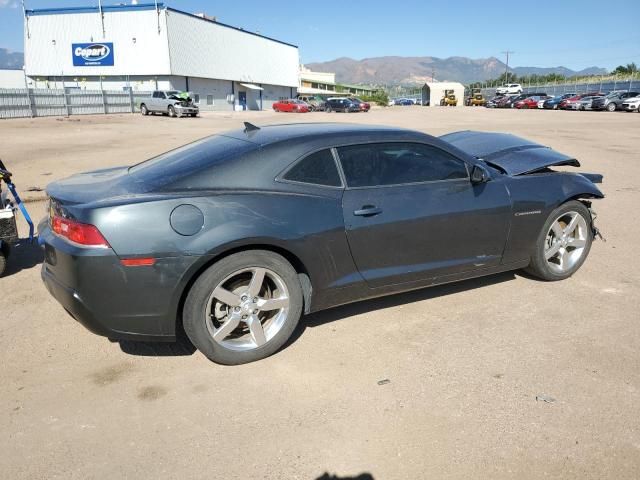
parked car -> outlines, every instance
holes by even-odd
[[[511,106],[511,102],[519,95],[513,94],[509,95],[502,95],[495,98],[494,102],[495,108],[508,108]]]
[[[628,112],[633,111],[639,112],[640,114],[640,96],[636,96],[638,97],[629,98],[625,99],[625,100],[622,105],[621,109]]]
[[[515,102],[513,103],[514,108],[521,109],[534,109],[538,108],[538,102],[546,100],[547,97],[545,96],[534,95]]]
[[[558,109],[561,102],[566,99],[573,97],[577,95],[576,93],[565,93],[565,94],[552,97],[544,101],[543,106],[544,109],[554,109],[554,110]]]
[[[575,273],[587,258],[596,231],[590,201],[604,197],[595,184],[602,176],[550,171],[558,165],[580,166],[576,159],[521,138],[502,133],[458,132],[438,138],[415,131],[388,127],[322,123],[257,127],[247,123],[245,129],[210,136],[131,167],[119,167],[76,175],[48,185],[49,215],[39,224],[39,240],[45,250],[41,275],[48,290],[75,319],[97,334],[116,340],[173,341],[182,327],[193,344],[211,360],[225,364],[239,364],[261,359],[279,350],[292,335],[302,315],[373,297],[521,268],[546,281],[563,280]]]
[[[543,92],[534,92],[530,93],[525,93],[517,95],[511,95],[507,101],[503,106],[505,108],[513,108],[517,102],[521,101],[534,96],[544,97],[548,96]]]
[[[517,94],[522,93],[523,89],[521,85],[519,84],[513,83],[511,84],[506,84],[502,86],[497,88],[496,91],[497,94]]]
[[[309,112],[310,108],[308,104],[302,100],[294,99],[287,99],[285,100],[281,100],[277,102],[274,102],[272,107],[274,111],[279,112],[306,113]]]
[[[358,106],[360,111],[365,112],[369,112],[371,105],[367,102],[365,102],[356,97],[350,97],[349,100],[354,103]]]
[[[333,98],[328,98],[325,104],[325,112],[342,112],[346,113],[353,112],[360,112],[360,106],[347,98],[341,97],[335,97]]]
[[[144,99],[140,104],[140,110],[142,115],[148,115],[151,113],[158,113],[167,115],[171,117],[193,116],[194,117],[199,114],[199,108],[192,100],[188,92],[180,92],[175,90],[163,91],[157,90],[152,93],[151,97]]]
[[[310,111],[323,111],[324,109],[325,100],[320,97],[300,95],[296,98],[306,103],[309,107]]]
[[[485,106],[487,108],[497,108],[497,103],[505,97],[503,96],[495,96],[490,99],[486,101]]]
[[[413,99],[403,98],[399,98],[394,100],[394,105],[406,106],[410,106],[415,105],[415,101]]]
[[[571,110],[579,110],[579,102],[583,97],[591,96],[604,95],[598,92],[590,92],[588,93],[578,94],[571,97],[565,99],[560,102],[558,106],[560,109]]]
[[[635,97],[640,95],[640,92],[633,91],[629,92],[611,92],[603,97],[595,98],[592,103],[591,108],[594,110],[605,110],[610,112],[622,109],[622,106],[626,99]]]
[[[592,109],[592,104],[593,100],[601,97],[595,96],[588,96],[581,98],[579,102],[577,102],[578,108],[579,110],[583,111]]]

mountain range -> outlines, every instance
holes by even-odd
[[[13,52],[5,48],[0,48],[0,69],[22,69],[24,64],[24,54],[21,52]]]
[[[468,83],[496,78],[505,71],[506,64],[494,57],[479,59],[473,59],[465,57],[450,57],[445,59],[427,56],[419,57],[384,56],[357,60],[345,56],[331,61],[310,63],[305,66],[313,71],[330,72],[336,72],[336,82],[357,84],[388,85],[411,85],[422,84],[434,78],[440,81],[457,81],[463,83]],[[608,70],[597,67],[592,67],[578,71],[561,66],[548,68],[532,67],[520,67],[510,68],[510,71],[520,76],[536,74],[540,75],[545,74],[556,73],[568,76],[598,74],[606,74]]]
[[[451,57],[444,59],[429,56],[417,57],[385,56],[356,60],[345,56],[331,61],[312,63],[305,65],[313,71],[336,72],[336,81],[344,83],[383,85],[416,85],[431,81],[432,77],[440,81],[458,81],[462,83],[468,83],[496,78],[505,71],[505,63],[494,57],[483,59],[472,59],[464,57]],[[574,75],[607,74],[607,69],[592,67],[578,71],[561,66],[548,68],[534,67],[516,67],[509,70],[520,76],[536,74],[540,75],[556,73],[569,77]],[[13,52],[5,48],[0,48],[0,68],[9,69],[22,69],[24,62],[23,52]]]

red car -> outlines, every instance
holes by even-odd
[[[543,96],[532,96],[519,101],[515,102],[514,107],[518,109],[537,109],[538,103],[541,100],[548,98]]]
[[[601,96],[602,94],[598,92],[592,92],[590,93],[579,94],[561,101],[558,106],[559,109],[574,109],[571,105],[579,102],[583,98],[589,96]]]
[[[372,106],[368,103],[363,101],[356,97],[352,97],[348,99],[353,103],[359,106],[360,111],[368,112]]]
[[[281,100],[273,104],[273,109],[277,112],[284,112],[305,113],[310,111],[309,105],[303,101],[295,99],[288,99],[286,100]]]

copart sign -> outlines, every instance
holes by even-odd
[[[113,43],[107,42],[102,43],[76,43],[72,44],[73,66],[114,66],[114,52]]]

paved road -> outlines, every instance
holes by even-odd
[[[111,343],[84,330],[47,294],[40,281],[38,248],[25,246],[18,248],[8,276],[0,279],[2,310],[0,320],[0,470],[2,478],[135,478],[316,479],[326,473],[342,478],[367,473],[377,480],[419,478],[523,478],[636,479],[640,470],[640,367],[638,218],[640,167],[638,160],[640,114],[397,107],[364,114],[276,114],[265,112],[205,115],[198,120],[123,115],[0,121],[3,160],[15,171],[20,188],[42,188],[50,181],[78,171],[136,162],[211,133],[236,127],[245,119],[259,124],[300,121],[345,121],[398,125],[437,134],[463,129],[509,131],[544,143],[581,159],[583,171],[604,173],[607,199],[595,205],[607,242],[596,242],[584,267],[572,279],[551,285],[516,274],[500,275],[347,306],[307,317],[294,342],[270,359],[238,367],[216,366],[185,345],[158,346]],[[45,215],[43,201],[29,204],[36,217]],[[24,196],[43,198],[37,190]]]

